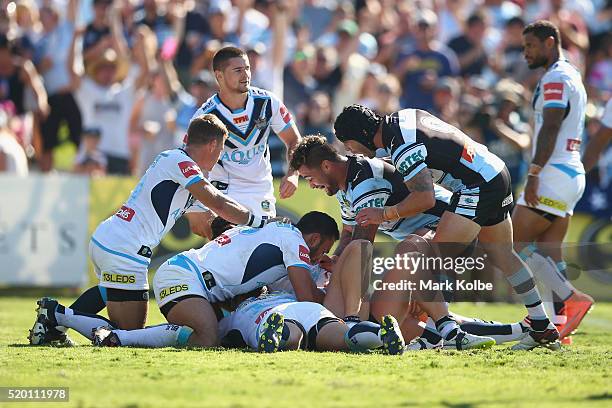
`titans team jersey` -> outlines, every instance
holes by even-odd
[[[561,108],[565,110],[564,118],[557,136],[554,150],[547,164],[561,164],[570,166],[584,174],[580,153],[580,148],[584,126],[587,95],[579,71],[566,60],[559,60],[548,69],[541,79],[536,88],[533,99],[535,130],[533,144],[533,155],[537,146],[537,138],[543,123],[543,111],[547,108]]]
[[[287,268],[293,266],[304,268],[307,274],[310,269],[310,253],[300,231],[289,223],[273,222],[260,229],[237,227],[229,230],[199,249],[194,249],[181,253],[168,262],[192,271],[201,277],[207,273],[212,274],[215,284],[210,286],[202,277],[202,284],[206,286],[212,297],[211,301],[222,301],[258,288],[287,276]]]
[[[92,241],[99,246],[139,260],[148,262],[150,256],[139,258],[137,253],[143,245],[151,249],[155,248],[175,223],[193,203],[194,199],[186,187],[205,179],[198,165],[182,149],[174,149],[161,152],[147,170],[122,207],[113,215],[100,224],[92,236]]]
[[[248,94],[246,105],[243,109],[232,111],[224,105],[216,93],[194,114],[194,118],[203,114],[211,113],[218,117],[226,126],[229,132],[229,136],[226,142],[220,159],[213,169],[209,176],[210,181],[223,192],[230,193],[234,190],[244,190],[257,193],[272,191],[272,176],[268,145],[268,138],[271,130],[278,134],[292,125],[292,116],[282,102],[275,95],[265,90],[250,86]]]
[[[405,109],[384,117],[382,129],[382,135],[384,147],[398,171],[403,175],[405,181],[409,181],[424,168],[428,168],[449,174],[455,179],[460,181],[466,186],[475,186],[492,180],[506,166],[502,160],[488,151],[487,147],[474,141],[458,129],[444,122],[425,111],[410,109]]]
[[[339,190],[335,197],[339,200],[343,223],[347,225],[356,225],[355,218],[361,209],[369,207],[381,208],[394,205],[404,200],[410,193],[403,180],[402,175],[397,172],[393,166],[379,159],[371,159],[361,156],[354,156],[348,155],[347,191]],[[402,240],[419,228],[428,226],[433,227],[438,221],[450,200],[452,193],[442,187],[434,185],[436,200],[436,205],[425,213],[397,220],[383,222],[379,227],[380,231],[398,240]]]

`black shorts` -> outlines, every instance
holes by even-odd
[[[469,186],[453,194],[447,211],[460,215],[473,221],[482,226],[490,226],[498,224],[504,220],[509,216],[513,206],[513,201],[511,179],[508,169],[504,166],[501,172],[491,180],[475,186]]]

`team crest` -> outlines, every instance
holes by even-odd
[[[269,211],[270,209],[270,202],[267,200],[265,200],[261,202],[261,208],[265,211]]]

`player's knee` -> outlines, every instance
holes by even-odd
[[[424,255],[431,254],[432,248],[428,241],[422,237],[414,234],[410,234],[401,242],[397,246],[395,250],[396,254],[402,254],[411,253],[415,252],[419,254],[426,254]]]
[[[373,253],[373,246],[371,242],[367,240],[361,239],[357,239],[350,242],[344,250],[344,252],[351,254],[356,254],[354,253],[370,255]]]
[[[187,344],[195,346],[204,347],[214,347],[219,346],[220,342],[216,331],[205,330],[199,329],[201,330],[194,330],[189,339]]]

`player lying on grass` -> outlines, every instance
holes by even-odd
[[[373,243],[377,228],[395,239],[402,240],[415,231],[424,232],[426,227],[433,228],[447,204],[450,193],[440,187],[436,187],[436,206],[427,214],[421,214],[375,225],[362,226],[356,224],[355,218],[360,210],[369,206],[382,206],[399,202],[411,194],[403,182],[403,178],[393,166],[380,160],[356,156],[342,156],[320,136],[308,136],[299,143],[292,157],[291,166],[298,169],[299,173],[309,181],[312,188],[323,188],[329,196],[335,193],[340,205],[344,224],[339,244],[332,260],[341,254],[348,243],[355,239],[362,239]],[[420,308],[435,320],[438,334],[427,332],[429,341],[423,342],[437,348],[444,339],[446,346],[462,349],[493,345],[494,341],[489,337],[482,337],[463,332],[451,317],[446,304],[442,302],[425,302]],[[372,304],[371,311],[375,318],[388,314],[402,318],[410,305],[404,301],[384,301],[384,296],[379,295]],[[390,281],[400,280],[390,274],[384,278]],[[404,337],[409,338],[414,331],[405,330]],[[423,329],[415,326],[410,322],[417,331]],[[492,329],[492,334],[499,331]],[[399,250],[407,251],[399,246]],[[437,337],[437,341],[432,340]]]
[[[187,132],[184,149],[173,149],[160,153],[148,169],[119,211],[99,225],[92,236],[89,248],[95,271],[100,280],[99,285],[88,290],[74,303],[70,314],[60,319],[59,325],[67,327],[87,325],[91,313],[96,314],[106,306],[110,318],[119,328],[132,329],[144,327],[148,308],[148,267],[153,250],[174,225],[176,220],[189,211],[196,200],[235,223],[258,227],[263,225],[262,218],[253,214],[244,207],[221,193],[207,181],[201,169],[209,172],[217,162],[228,135],[225,125],[214,115],[208,114],[192,119]],[[28,337],[31,344],[38,345],[67,338],[62,330],[44,330],[38,317]],[[40,315],[46,313],[45,309],[40,309]],[[41,316],[42,320],[52,316]]]
[[[170,323],[136,330],[115,330],[101,329],[94,335],[92,331],[100,327],[117,328],[112,322],[99,316],[91,316],[78,325],[69,326],[99,345],[134,345],[154,347],[181,345],[216,346],[219,342],[217,332],[217,315],[211,304],[226,301],[238,295],[244,294],[287,276],[299,300],[322,302],[324,294],[315,286],[310,275],[308,265],[311,256],[315,261],[329,250],[338,237],[337,225],[331,217],[319,212],[310,212],[303,216],[295,227],[287,223],[273,222],[260,229],[238,227],[224,233],[201,248],[183,252],[170,259],[159,267],[153,281],[155,296],[161,311]],[[44,299],[41,303],[41,322],[44,330],[51,330],[59,324],[65,324],[65,316],[70,315],[74,312],[50,299]]]

